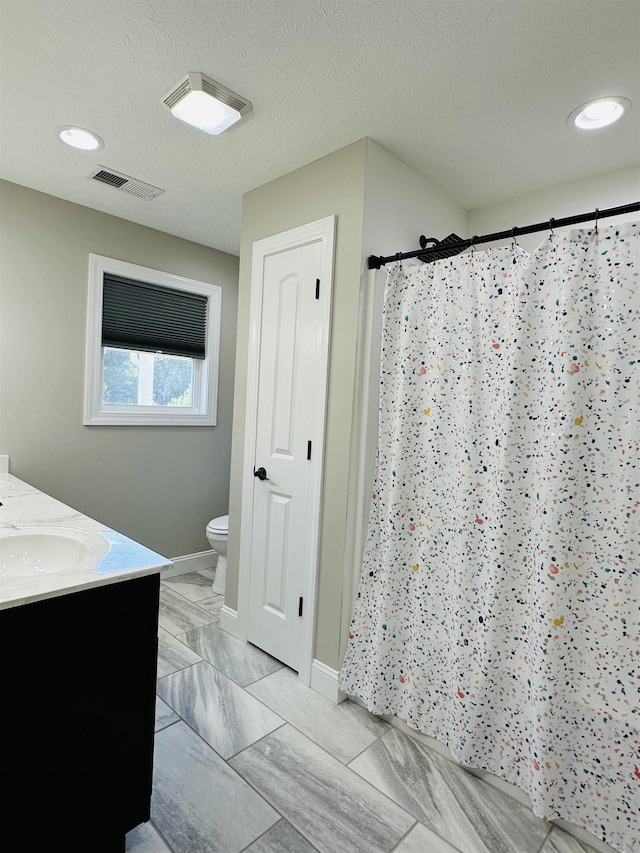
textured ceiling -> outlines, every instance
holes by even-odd
[[[283,0],[0,0],[0,176],[8,180],[214,247],[238,254],[242,194],[365,136],[371,137],[469,211],[561,182],[581,179],[640,162],[640,2],[633,0]],[[201,71],[251,100],[254,112],[220,137],[210,137],[172,118],[160,99],[188,71]],[[565,120],[572,109],[590,98],[609,94],[624,95],[635,107],[620,124],[589,136],[569,128]],[[97,163],[162,188],[166,192],[152,202],[139,199],[86,179]],[[106,141],[104,150],[92,153],[75,151],[60,144],[54,129],[67,123],[92,129]]]

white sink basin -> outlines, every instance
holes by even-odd
[[[96,563],[109,550],[109,542],[98,533],[78,528],[38,525],[30,525],[17,528],[7,528],[0,530],[0,576],[5,577],[20,577],[44,575],[65,571],[69,571],[92,562]]]

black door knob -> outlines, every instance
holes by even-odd
[[[265,468],[261,467],[257,469],[254,468],[253,473],[255,477],[256,477],[262,481],[263,481],[268,478],[267,477],[267,473]]]

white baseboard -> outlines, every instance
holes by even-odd
[[[314,659],[312,662],[311,673],[310,687],[336,704],[340,703],[348,697],[338,688],[338,683],[339,671],[333,669],[318,660]]]
[[[161,579],[165,579],[200,570],[214,568],[217,561],[217,552],[213,550],[201,552],[172,558],[173,565],[169,567],[161,572]]]
[[[220,622],[220,627],[228,633],[237,638],[238,638],[238,615],[236,610],[234,610],[226,605],[223,605],[221,609],[219,618]]]

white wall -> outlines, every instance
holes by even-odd
[[[365,200],[364,251],[369,255],[387,256],[420,248],[419,235],[442,239],[453,231],[465,238],[466,212],[463,208],[380,145],[368,139]]]
[[[587,180],[562,184],[497,205],[469,212],[467,227],[467,236],[486,234],[509,229],[515,226],[523,227],[530,224],[584,213],[597,209],[603,210],[607,208],[640,201],[640,167],[632,167],[600,175]],[[528,251],[534,251],[547,235],[544,231],[532,234],[519,236],[517,241]],[[623,221],[640,221],[640,212],[601,220],[602,224],[613,224]],[[589,228],[589,222],[574,227]]]

